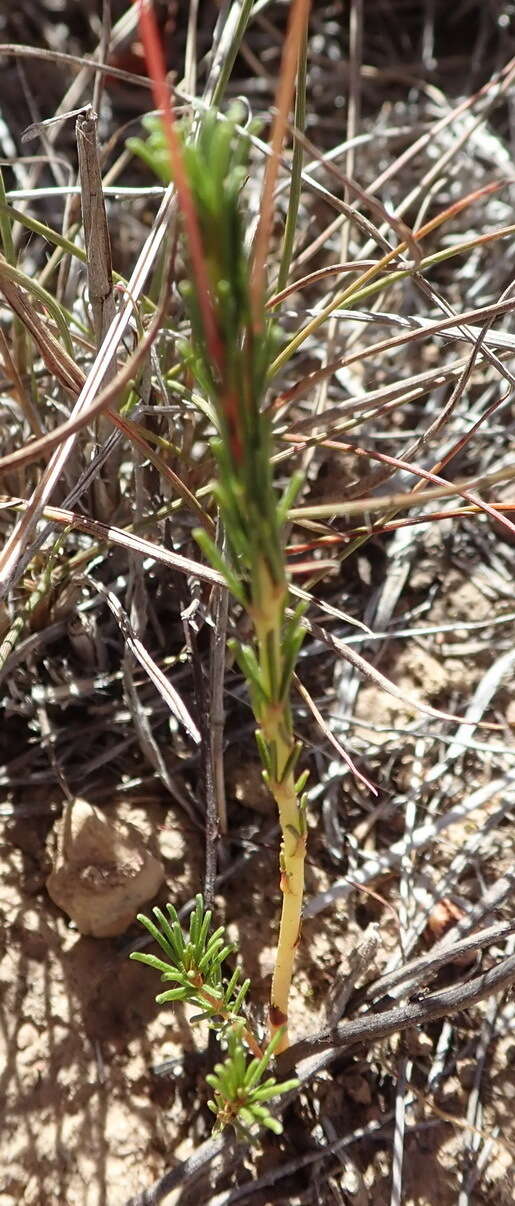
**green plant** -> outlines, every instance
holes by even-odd
[[[242,980],[239,968],[227,974],[224,965],[235,950],[234,945],[226,942],[223,925],[211,932],[212,913],[204,908],[203,899],[199,893],[189,920],[189,933],[184,934],[176,911],[171,904],[167,905],[167,915],[157,907],[153,910],[155,921],[141,914],[138,918],[165,954],[166,960],[143,952],[133,952],[130,957],[159,971],[163,982],[175,985],[155,997],[159,1004],[182,1001],[199,1011],[190,1018],[193,1025],[205,1020],[227,1048],[228,1055],[206,1078],[214,1096],[207,1104],[216,1117],[216,1130],[230,1124],[251,1139],[257,1126],[264,1126],[280,1134],[282,1124],[270,1114],[265,1103],[297,1086],[296,1080],[278,1083],[273,1075],[263,1079],[282,1037],[279,1030],[263,1051],[249,1026],[245,1014],[245,1001],[250,985],[249,979]],[[249,1049],[253,1058],[249,1061],[244,1047]]]
[[[195,532],[199,544],[214,566],[221,571],[234,598],[244,608],[252,624],[253,640],[231,644],[247,683],[257,727],[256,736],[266,782],[277,803],[281,828],[280,879],[283,904],[270,1006],[271,1034],[280,1030],[279,1049],[287,1045],[288,1000],[301,921],[306,839],[305,786],[308,772],[296,773],[302,744],[295,739],[290,704],[291,680],[304,635],[302,624],[303,603],[287,616],[288,578],[284,549],[285,519],[301,483],[300,475],[293,476],[281,496],[274,483],[271,417],[265,403],[269,370],[277,345],[277,333],[265,308],[265,298],[253,289],[253,264],[245,244],[241,192],[248,168],[249,141],[237,131],[237,114],[223,119],[213,109],[200,118],[194,142],[183,142],[182,157],[199,234],[212,311],[214,338],[206,332],[201,293],[193,269],[182,290],[191,320],[192,344],[184,351],[203,396],[209,400],[217,431],[211,442],[218,474],[213,488],[225,530],[227,551],[224,557],[204,530]],[[165,161],[163,131],[154,118],[143,156],[163,176]],[[132,141],[132,148],[142,154],[141,143]]]
[[[334,502],[292,509],[302,478],[294,473],[281,494],[274,476],[274,446],[269,386],[295,353],[336,309],[350,308],[450,254],[447,250],[423,257],[420,243],[471,200],[464,197],[417,228],[416,235],[392,217],[374,197],[371,209],[398,238],[394,247],[378,232],[381,258],[356,266],[357,280],[335,288],[326,304],[282,346],[270,312],[286,296],[301,170],[300,138],[292,164],[292,188],[278,277],[280,293],[266,297],[266,263],[277,165],[291,99],[287,91],[288,69],[296,58],[300,91],[306,28],[299,1],[291,6],[299,20],[296,47],[286,45],[277,102],[278,116],[272,127],[259,215],[253,242],[245,237],[244,187],[249,167],[250,132],[241,129],[241,115],[209,109],[197,114],[179,138],[166,89],[155,94],[164,116],[148,119],[150,136],[146,144],[134,140],[129,144],[162,179],[174,178],[182,225],[182,245],[187,274],[182,290],[192,336],[183,346],[183,361],[197,385],[202,412],[217,430],[210,441],[217,473],[213,488],[226,539],[218,548],[206,528],[196,531],[196,540],[246,614],[248,638],[230,644],[247,683],[256,725],[256,736],[265,780],[277,804],[281,831],[280,878],[282,909],[270,1004],[270,1029],[281,1051],[288,1045],[288,1003],[301,924],[307,827],[305,789],[308,771],[297,772],[302,747],[294,735],[290,698],[293,675],[304,636],[303,607],[289,608],[289,579],[285,551],[287,520],[331,517],[339,511]],[[359,186],[331,165],[339,183],[363,204],[371,201]],[[342,559],[370,538],[370,529],[357,533],[342,554]],[[351,415],[338,430],[352,429],[359,419]],[[296,396],[295,388],[278,400],[281,407]],[[305,105],[297,103],[296,116],[302,124]],[[350,514],[353,503],[344,500],[341,512]],[[320,369],[321,380],[338,362]],[[425,473],[426,478],[446,487],[441,479]],[[347,265],[334,265],[336,278]],[[394,460],[374,452],[377,461]]]

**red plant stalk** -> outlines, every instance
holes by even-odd
[[[171,175],[176,187],[180,209],[186,230],[189,252],[201,311],[205,337],[210,356],[219,373],[223,376],[223,350],[216,321],[200,232],[182,155],[180,141],[177,133],[175,112],[170,86],[167,80],[163,53],[153,8],[149,0],[136,0],[138,7],[139,27],[156,107],[163,114],[163,128],[169,150]]]

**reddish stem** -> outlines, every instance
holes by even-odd
[[[175,113],[169,85],[167,81],[164,57],[154,12],[148,0],[137,0],[139,12],[139,26],[156,107],[163,113],[163,127],[168,146],[172,174],[177,192],[181,212],[185,226],[193,272],[195,279],[207,346],[211,360],[222,376],[223,364],[223,350],[218,331],[212,302],[201,237],[184,164],[179,137],[177,133]]]

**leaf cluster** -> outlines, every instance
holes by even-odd
[[[195,284],[191,280],[183,291],[191,318],[196,378],[215,408],[219,436],[212,445],[219,473],[215,491],[225,526],[232,577],[229,584],[236,597],[247,608],[262,586],[257,567],[264,560],[273,583],[284,586],[280,504],[273,482],[271,417],[263,408],[269,367],[276,347],[276,334],[261,301],[252,297],[252,259],[246,245],[241,189],[249,170],[249,141],[237,131],[235,116],[223,119],[213,110],[202,118],[196,140],[184,147],[185,166],[200,231],[220,349],[220,363],[214,363],[204,336]],[[216,555],[212,546],[206,547],[211,560]]]
[[[189,931],[184,934],[174,905],[168,904],[165,913],[156,906],[153,910],[155,921],[139,913],[138,919],[166,955],[166,959],[139,951],[132,952],[130,958],[161,972],[161,980],[176,985],[157,995],[157,1004],[181,1001],[196,1007],[199,1011],[191,1019],[192,1024],[205,1020],[217,1032],[228,1051],[227,1058],[216,1065],[213,1072],[206,1077],[214,1096],[207,1104],[215,1114],[217,1131],[230,1124],[251,1137],[251,1128],[264,1125],[278,1133],[282,1130],[281,1123],[270,1115],[264,1103],[296,1086],[296,1080],[279,1084],[273,1076],[263,1077],[269,1066],[280,1038],[279,1032],[262,1053],[247,1028],[243,1007],[251,983],[248,979],[242,980],[239,968],[226,977],[222,966],[235,949],[234,945],[226,942],[223,925],[211,932],[212,911],[205,910],[202,895],[198,894],[189,921]],[[260,1054],[249,1061],[245,1048],[250,1038]]]
[[[261,299],[252,298],[252,260],[246,246],[241,190],[249,169],[249,140],[239,132],[237,111],[225,117],[213,109],[200,117],[184,143],[182,153],[201,242],[220,351],[220,361],[215,363],[208,348],[201,316],[202,309],[193,275],[182,291],[191,317],[193,352],[190,363],[216,417],[219,436],[211,442],[219,471],[214,490],[225,527],[227,554],[223,557],[205,531],[195,533],[206,556],[223,574],[234,597],[251,614],[259,648],[235,644],[235,653],[249,686],[255,714],[265,733],[259,745],[268,780],[281,780],[285,768],[276,766],[275,745],[266,739],[266,718],[274,709],[286,727],[284,743],[291,745],[288,699],[292,675],[304,634],[301,624],[302,607],[288,621],[284,617],[288,593],[283,544],[285,521],[303,478],[294,474],[280,498],[273,482],[273,445],[270,415],[263,406],[274,335]],[[148,121],[151,131],[145,154],[147,161],[155,156],[156,170],[164,171],[165,139],[158,117]]]
[[[152,173],[158,177],[165,184],[170,183],[170,159],[168,145],[164,132],[161,117],[155,113],[146,113],[141,120],[141,124],[148,133],[145,139],[136,136],[130,137],[126,140],[126,145],[129,151],[142,159]]]
[[[197,117],[195,124],[183,127],[182,154],[201,242],[219,350],[217,359],[207,341],[202,318],[203,310],[193,275],[181,288],[191,321],[192,347],[188,362],[205,397],[211,402],[219,434],[212,444],[219,474],[215,490],[226,531],[229,558],[222,563],[214,545],[199,533],[199,541],[207,555],[224,572],[233,595],[246,607],[263,586],[255,567],[264,559],[273,582],[285,587],[281,531],[286,507],[291,504],[291,489],[282,504],[273,485],[271,421],[263,406],[269,368],[276,346],[276,334],[262,302],[252,299],[252,260],[245,241],[245,212],[241,201],[242,187],[249,173],[250,141],[238,128],[239,108],[226,116],[213,109]],[[131,139],[127,144],[163,178],[171,178],[168,152],[160,118],[152,115],[145,121],[150,135],[146,141]]]
[[[206,1079],[213,1092],[213,1098],[208,1101],[208,1107],[217,1117],[215,1132],[230,1124],[251,1139],[256,1127],[264,1126],[279,1135],[283,1130],[282,1123],[271,1114],[265,1102],[298,1086],[298,1081],[294,1079],[278,1084],[274,1076],[263,1078],[281,1038],[281,1031],[277,1032],[260,1058],[255,1058],[248,1062],[238,1031],[233,1031],[228,1037],[228,1056],[224,1062],[216,1064],[213,1073],[207,1075]]]
[[[285,615],[288,593],[284,548],[284,531],[288,512],[302,483],[301,475],[294,475],[280,498],[273,480],[273,445],[270,412],[263,407],[274,335],[261,298],[252,296],[252,257],[246,247],[241,189],[249,170],[249,141],[238,130],[238,112],[223,118],[215,109],[199,117],[183,146],[184,165],[201,241],[219,347],[219,359],[214,361],[203,326],[198,286],[193,273],[183,292],[190,316],[192,331],[191,368],[216,417],[219,437],[211,441],[218,469],[214,491],[225,527],[226,553],[224,557],[204,530],[195,535],[208,560],[223,574],[233,596],[251,615],[256,639],[254,645],[234,643],[234,653],[248,682],[253,710],[259,725],[258,741],[266,779],[271,787],[292,776],[299,751],[293,740],[289,701],[292,676],[303,638],[302,606],[288,620]],[[145,157],[156,155],[157,166],[166,150],[163,132],[154,120]]]
[[[131,953],[131,959],[141,962],[161,972],[162,981],[176,985],[155,997],[158,1005],[180,1000],[196,1007],[201,1011],[191,1021],[206,1020],[218,1028],[228,1023],[232,1024],[241,1018],[240,1012],[250,985],[250,980],[242,980],[238,967],[228,978],[224,975],[223,964],[235,950],[234,945],[225,941],[225,929],[222,925],[210,934],[212,911],[204,909],[203,898],[198,894],[189,921],[189,933],[184,935],[176,910],[172,904],[167,905],[167,917],[158,906],[153,909],[154,921],[142,914],[137,917],[166,955],[166,961],[154,955],[136,951]]]

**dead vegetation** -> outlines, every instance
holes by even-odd
[[[0,198],[0,366],[2,781],[2,1096],[4,1103],[1,1205],[142,1206],[164,1200],[211,1203],[351,1203],[481,1206],[512,1201],[514,1065],[512,981],[514,977],[514,448],[513,5],[390,0],[378,5],[316,3],[311,16],[303,174],[288,293],[276,308],[285,338],[310,329],[278,364],[273,384],[278,464],[306,475],[293,515],[289,551],[296,589],[310,592],[309,631],[301,656],[294,725],[308,747],[311,776],[306,908],[293,1005],[300,1087],[284,1106],[285,1132],[250,1152],[227,1135],[212,1141],[202,1079],[217,1057],[204,1032],[193,1036],[182,1013],[157,1011],[144,969],[127,961],[139,927],[116,939],[81,937],[45,892],[59,819],[68,800],[81,796],[119,826],[135,826],[167,876],[159,897],[186,911],[196,891],[207,886],[253,980],[257,1026],[267,1001],[277,914],[275,815],[260,780],[252,717],[240,674],[224,653],[226,634],[242,630],[242,620],[191,537],[198,524],[215,531],[208,417],[177,357],[188,326],[176,286],[185,270],[176,252],[174,199],[124,147],[152,103],[132,8],[57,0],[51,7],[25,3],[0,17],[0,138],[6,199]],[[180,1],[155,5],[179,103],[211,102],[232,45],[225,17]],[[247,191],[252,239],[286,17],[284,4],[257,3],[224,96],[244,95],[262,123]],[[276,292],[291,159],[287,154],[278,191],[270,292]],[[41,122],[93,102],[98,117],[79,115],[79,151],[72,119],[41,126]],[[113,278],[96,177],[97,162],[103,179]],[[363,292],[349,306],[337,300],[358,278]],[[362,279],[386,255],[384,273]]]

